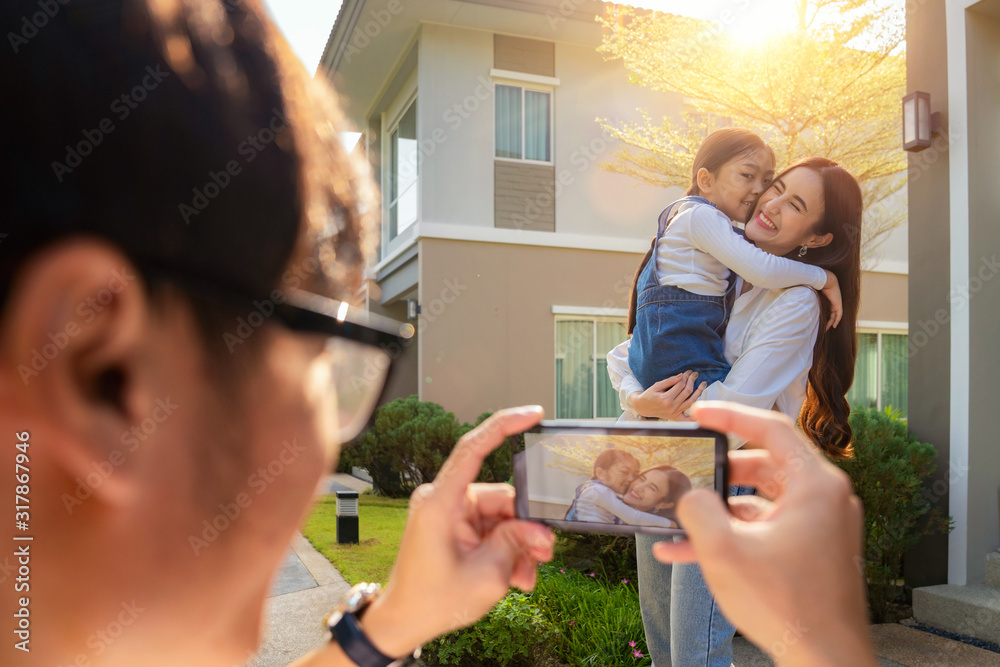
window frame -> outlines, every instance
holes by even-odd
[[[558,350],[559,339],[558,334],[558,322],[574,322],[589,321],[592,326],[592,340],[591,361],[592,365],[591,410],[593,415],[597,415],[598,385],[597,362],[598,358],[597,341],[597,333],[596,329],[599,322],[605,323],[609,322],[621,324],[627,328],[627,316],[562,313],[558,313],[554,315],[553,328],[553,373],[554,391],[553,398],[554,414],[556,419],[578,419],[571,417],[558,417],[559,401],[559,385],[556,381],[557,361],[560,357]],[[594,416],[587,419],[615,422],[618,417],[600,417]]]
[[[555,141],[554,106],[554,98],[555,86],[529,82],[499,79],[494,81],[493,102],[493,156],[494,160],[499,161],[519,164],[524,163],[538,165],[554,166],[554,145]],[[501,85],[521,89],[521,158],[510,158],[497,156],[497,118],[496,111],[497,87]],[[548,147],[549,161],[531,159],[524,157],[526,137],[524,114],[527,91],[546,93],[549,97],[549,117],[548,121],[549,137]]]
[[[419,108],[417,104],[418,90],[415,89],[407,95],[389,124],[385,125],[390,129],[382,135],[389,138],[386,142],[383,164],[387,165],[387,169],[383,173],[383,183],[387,178],[389,187],[384,188],[384,230],[385,238],[391,243],[400,236],[401,231],[406,232],[419,222],[421,215],[421,195],[420,191],[421,169],[419,149],[420,135]],[[398,132],[399,124],[412,107],[415,115],[415,140],[418,147],[416,169],[416,177],[404,192],[399,192],[394,199],[390,199],[395,175],[395,166],[393,162],[393,154],[394,150],[393,139],[394,134]],[[413,222],[402,230],[398,230],[398,222],[394,231],[391,216],[392,206],[397,203],[412,188],[416,188],[416,216]]]
[[[883,335],[896,335],[905,337],[908,343],[908,324],[904,323],[897,325],[890,323],[881,323],[868,325],[859,322],[856,331],[856,337],[865,334],[876,334],[876,352],[877,370],[875,387],[876,399],[876,409],[881,411],[886,407],[882,405],[883,391]],[[894,406],[894,410],[899,410],[898,406]],[[906,420],[906,415],[901,419]],[[908,415],[908,404],[906,411]]]

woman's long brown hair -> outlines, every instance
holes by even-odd
[[[840,459],[853,457],[852,442],[853,434],[849,421],[850,407],[845,397],[853,382],[857,352],[856,326],[860,300],[860,252],[863,200],[861,190],[855,178],[838,163],[823,157],[811,157],[796,162],[777,176],[776,181],[794,169],[808,168],[820,175],[823,183],[824,214],[813,230],[817,235],[832,234],[833,240],[822,248],[810,248],[804,257],[797,257],[798,250],[792,251],[787,257],[830,270],[837,276],[843,300],[843,318],[836,329],[825,329],[830,313],[830,302],[820,296],[820,328],[814,348],[813,361],[808,377],[807,395],[798,419],[806,435],[831,458]]]
[[[691,183],[684,196],[701,195],[697,182],[697,174],[703,168],[714,174],[718,174],[719,170],[728,162],[739,157],[755,154],[762,150],[769,152],[773,163],[774,157],[773,151],[761,137],[749,130],[741,128],[723,128],[710,133],[699,148],[693,161]],[[655,235],[649,249],[636,270],[629,298],[629,309],[627,331],[628,335],[632,335],[636,322],[637,296],[639,276],[652,257],[656,247]]]

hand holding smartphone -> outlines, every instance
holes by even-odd
[[[619,534],[648,533],[664,535],[685,535],[677,516],[677,504],[684,494],[695,488],[713,487],[725,501],[728,495],[728,440],[724,434],[706,429],[693,422],[653,422],[626,424],[601,421],[545,421],[524,433],[525,450],[512,455],[517,518],[539,521],[558,529],[574,532],[599,532]]]

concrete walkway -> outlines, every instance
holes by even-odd
[[[266,624],[265,637],[257,654],[245,667],[284,667],[327,640],[322,621],[350,586],[336,570],[301,534],[297,534],[282,570],[277,577],[266,607]],[[876,653],[881,667],[1000,667],[1000,654],[948,639],[896,623],[871,626]],[[734,667],[770,667],[774,664],[763,652],[742,636],[734,640]],[[340,487],[362,492],[371,486],[365,482],[349,475],[338,474],[327,478],[327,493]]]
[[[328,637],[322,622],[335,605],[351,586],[324,556],[317,551],[301,534],[296,534],[281,571],[278,575],[265,609],[265,634],[257,654],[247,663],[247,667],[283,667],[324,643]],[[360,493],[372,487],[367,482],[346,474],[328,476],[326,493],[331,493],[338,489],[350,489]]]

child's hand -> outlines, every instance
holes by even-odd
[[[827,331],[831,328],[836,328],[841,320],[843,313],[842,295],[837,277],[830,271],[826,269],[827,281],[825,286],[822,290],[823,295],[828,299],[831,305],[831,311],[830,318],[827,324]]]

